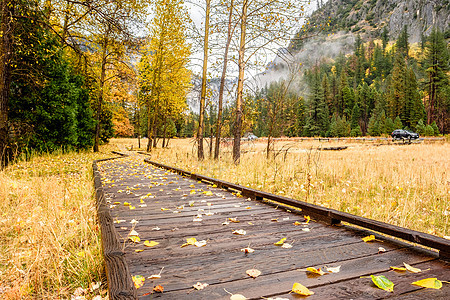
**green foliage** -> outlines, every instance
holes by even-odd
[[[431,125],[427,125],[425,126],[424,135],[427,136],[433,136],[434,134],[434,130],[432,126]]]
[[[415,128],[416,132],[420,135],[424,135],[425,133],[425,126],[422,119],[420,119],[417,124]]]
[[[433,127],[433,132],[435,136],[439,135],[440,133],[439,129],[435,121],[433,121],[433,123],[431,125],[432,129]]]
[[[14,141],[20,150],[27,148],[31,148],[41,151],[54,151],[61,148],[65,150],[72,149],[87,149],[93,144],[93,133],[94,121],[89,102],[89,92],[82,77],[74,73],[56,37],[49,30],[33,20],[42,18],[39,11],[36,7],[28,7],[29,11],[20,12],[31,17],[20,19],[20,25],[16,30],[16,45],[14,53],[14,63],[16,67],[12,77],[10,101],[10,112],[9,117],[15,128]]]

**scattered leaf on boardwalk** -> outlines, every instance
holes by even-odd
[[[127,206],[129,206],[131,204],[127,202],[123,202],[125,203],[122,205]]]
[[[186,241],[188,241],[180,246],[183,247],[190,245],[194,245],[197,241],[196,238],[187,238]]]
[[[301,225],[302,223],[298,221],[297,221],[293,223],[295,226]]]
[[[378,250],[379,255],[381,253],[382,253],[386,252],[386,249],[382,247],[379,247]]]
[[[146,240],[144,243],[145,246],[149,247],[153,247],[159,244],[159,242],[154,241],[150,241]]]
[[[235,223],[239,223],[240,221],[236,218],[228,218],[229,221]]]
[[[287,243],[283,243],[283,246],[282,244],[281,248],[288,249],[292,248],[293,246],[291,244]]]
[[[166,211],[171,209],[165,208],[163,208],[162,206],[161,211]]]
[[[242,252],[247,253],[253,253],[255,250],[249,247],[241,249]]]
[[[406,268],[402,267],[398,267],[390,266],[391,269],[395,271],[404,272],[406,271]]]
[[[138,253],[145,251],[142,249],[135,249],[135,252]]]
[[[203,194],[205,194],[207,196],[211,196],[214,194],[210,191],[204,191]]]
[[[299,283],[294,283],[293,285],[292,292],[293,292],[300,295],[306,296],[313,295],[314,293],[314,292],[309,290],[308,288],[303,285]]]
[[[206,246],[207,242],[206,240],[200,240],[202,241],[197,241],[193,244],[197,247],[201,247]]]
[[[322,270],[320,269],[322,268],[317,269],[313,267],[308,267],[306,270],[313,273],[320,275],[324,275],[326,273]]]
[[[410,266],[409,264],[403,263],[406,269],[411,272],[414,273],[418,273],[423,271],[421,269]]]
[[[133,218],[130,222],[132,224],[136,224],[140,222],[134,219]]]
[[[137,236],[140,234],[133,229],[132,231],[131,229],[131,233],[130,231],[129,236]]]
[[[194,206],[195,201],[189,201],[189,206],[192,207]]]
[[[201,290],[207,287],[210,284],[198,282],[194,285],[192,286],[197,290]]]
[[[305,222],[307,225],[310,221],[310,216],[304,216],[305,220]]]
[[[132,280],[136,289],[138,289],[143,286],[145,281],[145,277],[141,275],[134,275],[136,276],[132,276]]]
[[[240,294],[233,294],[230,298],[230,300],[245,300],[248,299],[244,296]]]
[[[310,228],[302,228],[302,231],[309,232],[310,232]]]
[[[163,266],[162,268],[159,273],[160,274],[154,274],[147,278],[152,280],[155,279],[159,279],[161,278],[161,274],[164,268]]]
[[[326,267],[327,271],[331,273],[336,273],[340,272],[340,267],[342,266],[339,266],[335,267]]]
[[[281,240],[273,244],[279,246],[280,246],[284,244],[284,241],[288,238],[282,238]]]
[[[393,282],[392,282],[383,275],[377,276],[371,275],[372,280],[375,285],[379,288],[386,291],[391,292],[393,292],[394,284]]]
[[[238,235],[246,235],[246,231],[242,229],[238,230],[235,230],[231,233]]]
[[[138,236],[129,236],[129,239],[135,243],[139,243],[140,239]]]
[[[442,282],[436,278],[427,278],[411,283],[414,285],[426,288],[439,289],[441,289],[442,285]]]
[[[255,278],[259,276],[260,274],[261,276],[261,271],[260,271],[256,269],[250,269],[246,271],[246,274],[253,278]]]
[[[164,290],[163,286],[159,285],[158,285],[154,287],[153,290],[153,291],[158,293],[162,293]]]
[[[374,235],[370,235],[368,236],[367,236],[361,239],[365,242],[369,242],[375,240],[375,236]]]
[[[121,223],[127,221],[125,220],[115,220],[114,223],[120,224]]]

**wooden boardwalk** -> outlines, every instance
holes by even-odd
[[[250,200],[209,184],[202,183],[156,167],[144,162],[144,156],[132,156],[98,163],[107,208],[113,220],[130,276],[143,275],[146,279],[144,285],[135,291],[140,299],[230,299],[230,294],[241,294],[250,299],[272,298],[298,299],[303,297],[290,293],[294,282],[300,282],[315,293],[307,299],[450,299],[450,284],[446,284],[439,290],[421,288],[410,284],[424,278],[434,277],[444,281],[450,281],[450,264],[440,260],[436,253],[376,235],[378,240],[365,243],[361,238],[374,233],[342,225],[332,226],[312,220],[308,223],[303,214],[289,212],[284,209],[278,209],[255,200]],[[360,276],[384,275],[395,284],[393,294],[377,288],[369,278],[360,278]],[[317,275],[306,271],[307,267],[325,268],[340,266],[340,272]],[[417,273],[391,271],[390,266],[402,267],[404,262],[424,271]],[[193,245],[181,247],[190,238],[206,242],[206,246],[200,247]],[[133,229],[139,234],[140,242],[135,244],[128,237]],[[258,278],[252,278],[245,273],[250,269],[257,269],[262,272]],[[285,248],[273,244],[283,239],[293,247]],[[205,288],[199,291],[192,287],[198,282],[210,284]],[[144,240],[159,242],[155,247],[144,247]],[[165,288],[163,293],[151,293],[157,284]],[[152,280],[147,278],[160,272],[161,278]],[[245,253],[241,250],[248,247],[254,249],[254,253]],[[240,230],[245,231],[245,235],[232,234]]]

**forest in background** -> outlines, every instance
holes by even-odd
[[[407,25],[396,40],[391,39],[385,26],[377,38],[356,37],[352,53],[318,60],[309,68],[294,60],[287,64],[265,64],[269,71],[283,71],[286,76],[257,90],[246,89],[250,75],[243,75],[246,55],[238,47],[243,30],[242,1],[215,3],[209,8],[214,12],[208,32],[221,39],[217,44],[203,44],[203,49],[223,51],[225,46],[230,45],[230,54],[216,60],[216,65],[204,66],[202,76],[189,70],[193,53],[206,41],[200,27],[196,29],[183,3],[171,0],[146,2],[137,0],[105,1],[65,1],[13,0],[2,2],[2,93],[1,126],[2,157],[10,159],[21,153],[94,148],[98,152],[98,144],[107,142],[110,137],[150,137],[146,150],[159,145],[166,147],[170,137],[196,137],[199,148],[203,137],[234,137],[236,145],[245,133],[252,132],[258,136],[375,136],[387,134],[398,128],[410,129],[426,136],[449,133],[450,129],[449,51],[447,34],[435,28],[417,44],[410,44]],[[229,93],[234,100],[228,105],[217,103],[218,94],[211,83],[230,79],[226,69],[227,60],[242,69],[242,75]],[[270,31],[274,23],[286,24],[287,20],[264,14],[265,28],[251,31],[247,38],[256,41],[264,32],[266,41],[273,42],[278,33],[289,34],[282,29]],[[192,111],[187,103],[188,96],[201,103],[202,112]],[[305,39],[296,40],[293,58],[309,40]],[[224,65],[222,78],[212,78],[211,69],[219,70]],[[147,27],[148,36],[136,36],[136,28]],[[149,6],[156,14],[148,24],[145,20]],[[256,10],[264,2],[255,1],[247,8]],[[283,8],[273,1],[272,6],[280,12],[294,8]],[[316,27],[326,32],[332,28],[317,23]],[[258,48],[258,44],[242,44],[249,49]],[[303,6],[294,9],[301,15]],[[212,1],[206,1],[205,10]],[[235,31],[226,30],[226,24]]]

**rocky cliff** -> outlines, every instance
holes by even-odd
[[[412,43],[420,41],[422,34],[426,36],[430,33],[433,26],[437,26],[441,31],[446,33],[446,37],[449,38],[450,34],[449,26],[450,22],[450,0],[330,0],[313,13],[309,21],[298,34],[297,37],[302,37],[310,35],[320,35],[341,32],[347,32],[355,34],[359,34],[364,38],[379,38],[381,32],[385,27],[387,28],[391,39],[395,39],[406,24],[408,26],[409,40]],[[301,42],[292,41],[291,47],[295,49],[301,48]]]

